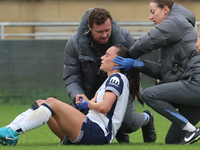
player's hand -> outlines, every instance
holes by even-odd
[[[77,104],[77,107],[80,109],[84,109],[85,110],[89,109],[88,104],[89,101],[85,101],[79,104]]]
[[[76,98],[76,104],[79,109],[89,109],[88,104],[89,100],[87,98],[84,94],[79,94],[81,95],[77,95]]]

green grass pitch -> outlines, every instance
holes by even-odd
[[[130,134],[130,143],[128,144],[118,144],[118,143],[115,138],[113,143],[108,145],[96,146],[92,145],[88,146],[78,146],[76,145],[68,146],[60,144],[60,140],[52,133],[48,127],[48,125],[45,125],[36,129],[20,135],[19,136],[18,144],[15,146],[4,146],[0,145],[0,149],[7,150],[7,149],[16,150],[65,150],[63,149],[72,150],[104,150],[102,149],[111,150],[177,150],[191,150],[200,149],[200,141],[196,143],[189,145],[166,145],[164,142],[165,137],[167,132],[170,125],[170,121],[169,121],[157,113],[153,111],[147,106],[146,105],[143,107],[139,104],[136,105],[137,111],[139,113],[147,109],[149,109],[153,112],[155,121],[155,126],[157,134],[157,139],[155,143],[143,143],[142,133],[141,129],[135,132]],[[31,106],[28,105],[0,105],[0,127],[2,127],[10,123],[16,116]],[[196,125],[200,127],[200,124]]]

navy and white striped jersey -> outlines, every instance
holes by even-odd
[[[111,109],[108,113],[104,114],[94,110],[89,110],[89,112],[87,115],[92,121],[96,123],[101,127],[104,132],[105,136],[109,142],[110,143],[113,141],[117,132],[120,127],[124,117],[128,102],[129,94],[129,84],[128,80],[126,76],[120,73],[114,73],[108,77],[99,89],[98,88],[97,95],[98,93],[96,102],[102,102],[103,100],[104,93],[108,90],[111,91],[116,94],[117,99],[116,100],[113,105]]]

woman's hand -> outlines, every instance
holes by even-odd
[[[81,109],[85,109],[83,110],[89,109],[88,105],[89,99],[83,94],[78,94],[80,95],[76,95],[76,103],[78,108]]]
[[[113,69],[118,69],[125,68],[125,71],[127,71],[131,69],[133,67],[143,67],[144,66],[144,62],[141,61],[137,59],[127,58],[125,58],[118,56],[115,58],[114,58],[113,62],[114,62],[120,65],[121,66],[113,67]]]

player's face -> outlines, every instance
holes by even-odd
[[[157,25],[164,21],[168,15],[169,11],[170,11],[168,7],[167,6],[163,6],[165,7],[163,8],[158,7],[158,4],[154,2],[151,2],[149,6],[150,12],[150,14],[149,19],[153,21],[155,25]]]
[[[109,72],[113,70],[113,67],[117,64],[113,62],[114,58],[117,57],[116,51],[117,53],[118,49],[115,47],[111,47],[106,51],[105,56],[104,54],[101,58],[101,61],[102,59],[100,69],[108,73]]]
[[[111,23],[110,19],[107,19],[104,24],[98,25],[97,26],[94,22],[93,27],[94,28],[90,28],[89,26],[89,28],[92,34],[92,37],[94,41],[97,45],[102,44],[106,44],[108,41],[111,35]]]

